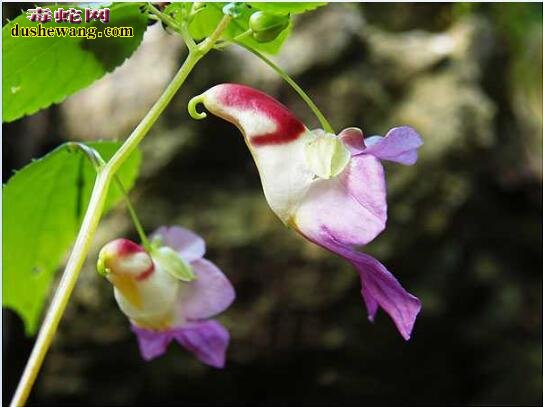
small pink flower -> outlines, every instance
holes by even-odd
[[[228,331],[218,322],[210,318],[222,312],[233,302],[235,295],[232,285],[223,273],[211,262],[203,258],[205,251],[205,244],[202,238],[188,230],[177,226],[160,228],[152,234],[152,247],[147,251],[142,247],[126,239],[117,239],[105,245],[100,252],[98,263],[98,271],[106,277],[114,286],[114,292],[117,303],[130,320],[133,331],[137,336],[141,354],[145,360],[150,360],[164,354],[170,342],[174,340],[191,352],[202,362],[217,368],[225,367],[225,355],[229,340]]]
[[[387,216],[386,186],[381,159],[409,165],[417,161],[417,150],[422,144],[420,136],[410,127],[392,128],[385,137],[375,136],[365,140],[359,128],[348,128],[336,135],[327,133],[320,129],[311,131],[279,102],[264,93],[246,86],[234,84],[219,84],[193,99],[189,106],[194,115],[195,103],[202,102],[210,112],[235,124],[241,131],[256,163],[266,198],[271,208],[282,221],[309,240],[343,257],[355,267],[361,279],[361,292],[368,310],[369,319],[373,321],[379,305],[389,314],[401,334],[406,340],[410,338],[414,323],[421,307],[420,301],[406,291],[388,270],[376,259],[358,251],[356,247],[369,243],[384,230]],[[202,119],[206,114],[198,114]]]

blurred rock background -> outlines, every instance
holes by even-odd
[[[30,401],[36,405],[184,404],[299,405],[437,404],[536,405],[541,403],[542,124],[542,4],[333,4],[297,19],[294,34],[275,60],[305,88],[337,129],[359,125],[367,135],[384,134],[390,127],[405,124],[415,127],[426,140],[415,167],[386,166],[389,191],[388,230],[366,249],[392,270],[408,290],[421,298],[424,306],[410,343],[403,342],[387,316],[380,311],[375,324],[368,322],[360,297],[358,276],[344,262],[287,231],[266,206],[254,164],[236,128],[214,117],[195,123],[185,110],[190,97],[220,82],[241,82],[261,89],[280,99],[312,128],[318,123],[295,93],[258,60],[240,48],[212,53],[201,63],[143,143],[144,161],[140,181],[131,196],[148,231],[165,224],[180,224],[199,232],[208,242],[208,255],[230,278],[237,289],[237,301],[220,319],[232,332],[227,369],[217,372],[198,363],[193,357],[173,344],[167,356],[144,364],[125,318],[115,307],[111,287],[93,271],[97,251],[106,241],[122,236],[137,239],[124,207],[117,209],[103,221],[90,256]],[[187,53],[179,40],[156,24],[148,29],[143,45],[125,65],[60,105],[3,126],[3,167],[4,183],[14,170],[66,140],[125,138],[161,92]],[[8,310],[3,312],[4,399],[10,398],[31,348],[32,339],[24,337],[21,320]],[[15,6],[3,4],[5,17],[18,12]]]

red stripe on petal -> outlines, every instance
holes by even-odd
[[[116,255],[121,256],[121,257],[127,255],[143,252],[145,250],[141,246],[127,239],[117,239],[113,242],[115,242],[116,251]]]
[[[150,277],[154,271],[154,266],[155,265],[151,264],[148,269],[142,272],[136,276],[136,280],[139,281],[143,281]]]
[[[219,93],[219,102],[228,107],[232,107],[244,110],[251,110],[263,115],[276,124],[276,130],[270,133],[250,136],[250,142],[255,146],[274,145],[288,143],[295,140],[305,132],[305,125],[299,120],[282,104],[270,96],[262,92],[247,86],[235,84],[224,84],[217,87],[223,87]],[[237,125],[239,121],[234,117],[232,119]],[[247,129],[242,129],[247,133]]]

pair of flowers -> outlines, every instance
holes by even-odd
[[[271,208],[287,227],[292,228],[310,241],[342,257],[352,264],[359,274],[361,282],[361,293],[372,322],[379,307],[389,314],[401,335],[408,341],[421,306],[420,301],[404,289],[390,272],[376,259],[355,249],[368,243],[385,229],[387,213],[385,177],[381,159],[412,166],[417,161],[417,150],[422,144],[420,136],[410,127],[392,128],[385,137],[375,136],[364,139],[361,129],[349,127],[336,135],[319,130],[310,131],[278,101],[257,90],[237,84],[220,84],[194,98],[189,105],[191,112],[199,118],[205,117],[205,113],[195,113],[195,104],[201,102],[212,113],[236,125],[241,131],[258,168],[266,198]],[[176,226],[159,228],[153,235],[153,244],[146,250],[124,238],[111,242],[101,250],[98,269],[115,285],[115,297],[121,309],[131,320],[133,332],[137,335],[142,356],[148,360],[163,354],[170,342],[174,340],[193,353],[203,362],[215,367],[223,367],[229,338],[227,330],[217,321],[208,319],[227,308],[235,298],[234,289],[222,272],[212,263],[204,259],[205,245],[201,238],[188,230]]]

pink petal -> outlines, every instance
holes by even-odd
[[[379,305],[391,316],[404,339],[409,339],[413,325],[420,308],[420,301],[405,291],[394,277],[376,260],[369,256],[354,250],[352,245],[362,245],[372,240],[384,229],[386,221],[386,188],[383,169],[378,159],[371,155],[361,154],[353,157],[345,171],[337,179],[316,181],[307,193],[294,218],[294,225],[305,237],[319,245],[347,259],[358,270],[362,283],[362,294],[368,310],[368,318],[373,321]]]
[[[169,331],[155,331],[142,328],[135,325],[131,325],[131,329],[137,338],[141,355],[144,360],[149,361],[164,354],[172,338]]]
[[[233,286],[224,274],[211,262],[205,259],[199,259],[190,263],[198,279],[181,287],[185,291],[181,294],[180,311],[186,319],[193,320],[203,319],[211,317],[223,311],[232,303],[235,298],[235,292]]]
[[[366,147],[365,145],[363,133],[361,129],[352,127],[342,130],[338,135],[338,136],[349,150],[353,156],[361,153]]]
[[[410,339],[415,320],[421,308],[420,300],[406,291],[397,280],[379,261],[344,244],[323,226],[319,232],[301,230],[302,234],[311,241],[344,258],[352,264],[358,272],[360,277],[362,286],[361,293],[368,310],[368,318],[373,321],[379,305],[391,317],[402,337],[406,340]]]
[[[361,291],[362,297],[366,306],[368,314],[368,319],[372,322],[374,322],[375,316],[378,309],[378,304],[377,302],[371,294],[370,290],[368,288],[365,284],[362,284],[361,289]]]
[[[157,331],[141,328],[134,325],[131,326],[132,331],[136,334],[143,359],[149,361],[164,354],[170,342],[174,339],[182,346],[194,354],[202,362],[217,368],[223,368],[225,363],[225,355],[229,340],[229,333],[219,322],[211,320],[212,321],[198,321],[186,323],[182,326],[163,331]]]
[[[409,340],[417,316],[421,308],[421,303],[419,299],[409,293],[403,288],[395,277],[386,269],[384,265],[371,256],[353,251],[354,254],[350,254],[350,260],[359,273],[362,286],[362,294],[366,304],[371,304],[368,308],[369,320],[373,320],[377,307],[372,304],[377,303],[393,320],[399,332],[405,340]]]
[[[383,168],[378,159],[370,155],[363,154],[352,157],[351,161],[341,175],[336,178],[328,180],[317,180],[311,186],[296,212],[294,223],[303,233],[317,234],[324,227],[343,244],[356,245],[366,244],[375,238],[385,227],[387,214],[386,195],[386,188]]]
[[[370,137],[365,140],[367,148],[362,152],[365,154],[371,154],[383,160],[387,160],[407,165],[413,165],[417,160],[417,150],[423,143],[421,138],[415,130],[410,127],[404,126],[391,129],[385,137],[375,136]]]
[[[216,368],[223,368],[225,364],[225,356],[229,341],[229,333],[219,322],[212,320],[208,321],[200,321],[188,323],[181,327],[172,330],[172,334],[178,343],[191,352],[202,362]]]
[[[202,258],[205,253],[206,248],[205,246],[205,242],[200,236],[189,230],[178,226],[166,227],[168,226],[162,226],[151,235],[151,239],[159,235],[162,237],[164,245],[168,246],[177,251],[178,251],[185,261],[190,263],[195,260]]]

